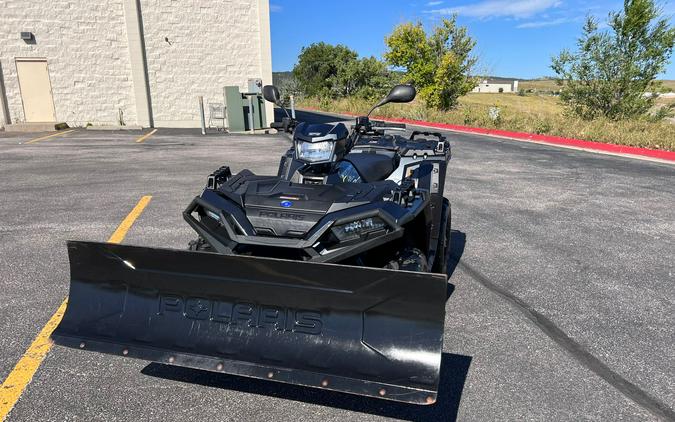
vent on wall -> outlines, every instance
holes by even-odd
[[[32,32],[21,32],[21,39],[27,42],[33,41],[34,37]]]

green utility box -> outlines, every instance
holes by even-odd
[[[266,128],[266,120],[264,99],[261,93],[239,93],[239,86],[227,86],[223,88],[226,107],[228,127],[230,132],[243,132]]]

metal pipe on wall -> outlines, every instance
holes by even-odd
[[[253,95],[247,95],[248,99],[248,112],[249,128],[251,133],[255,133],[254,118],[253,99]]]
[[[11,120],[9,111],[4,82],[4,78],[3,73],[2,64],[0,61],[0,107],[2,114],[3,122],[5,126],[11,124]]]
[[[198,99],[200,111],[201,127],[201,131],[202,135],[206,135],[206,131],[205,114],[204,107],[203,96],[198,96]]]
[[[147,127],[154,127],[153,114],[148,75],[145,42],[141,6],[139,0],[123,0],[132,75],[137,113],[137,123],[142,126]]]
[[[291,95],[290,98],[291,118],[296,119],[295,104],[295,100],[293,95]]]

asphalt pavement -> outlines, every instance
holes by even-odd
[[[446,132],[453,148],[447,195],[453,206],[453,261],[448,268],[453,293],[448,297],[440,396],[437,405],[420,407],[181,368],[57,347],[52,349],[7,420],[14,421],[41,420],[315,420],[319,421],[399,419],[406,420],[672,420],[675,396],[675,165],[651,162],[500,139]],[[247,168],[259,174],[276,174],[279,157],[290,145],[279,135],[199,135],[199,131],[162,129],[141,143],[135,143],[141,133],[79,131],[29,144],[41,134],[0,134],[0,287],[0,375],[3,381],[67,294],[69,275],[65,241],[69,239],[105,241],[142,196],[152,195],[151,203],[130,230],[123,243],[183,249],[194,236],[180,214],[204,186],[207,174],[224,164],[237,171]],[[301,120],[333,121],[338,118],[315,113],[299,113]]]

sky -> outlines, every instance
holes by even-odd
[[[564,48],[573,48],[586,15],[592,15],[605,22],[609,11],[622,9],[623,1],[600,0],[594,1],[572,0],[397,0],[270,0],[273,71],[286,71],[292,69],[303,46],[322,41],[332,44],[343,44],[358,52],[362,56],[375,56],[380,58],[386,49],[384,39],[397,24],[410,21],[421,21],[425,27],[430,28],[444,17],[457,13],[459,24],[467,27],[471,36],[477,41],[476,53],[480,59],[478,73],[488,75],[528,79],[553,75],[550,65],[552,56],[556,55]],[[675,0],[659,3],[675,25]],[[675,64],[671,63],[661,79],[675,79]]]

